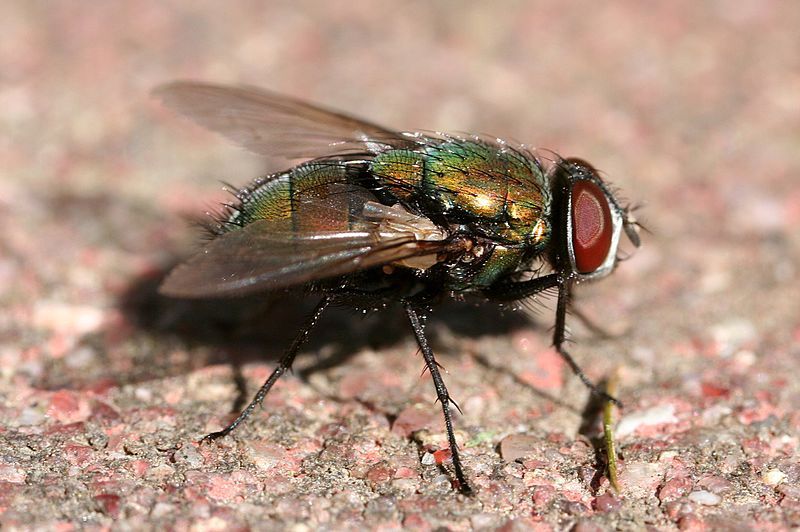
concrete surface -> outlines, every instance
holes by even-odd
[[[3,2],[0,6],[0,352],[0,523],[4,530],[141,529],[374,529],[633,530],[787,529],[800,526],[800,385],[796,379],[800,339],[800,3],[775,1],[703,2],[373,2],[356,10],[351,2],[148,2]],[[464,304],[448,304],[433,316],[429,329],[451,391],[465,412],[456,418],[466,469],[478,492],[468,499],[452,492],[438,404],[399,309],[363,319],[341,308],[327,316],[298,361],[296,373],[282,380],[247,426],[217,444],[197,446],[196,439],[222,426],[263,380],[312,302],[292,297],[192,303],[162,299],[154,289],[169,267],[190,251],[197,235],[184,221],[224,199],[218,180],[243,184],[270,165],[181,120],[147,98],[150,87],[177,78],[253,83],[334,106],[391,126],[490,133],[585,158],[601,169],[629,200],[643,204],[644,246],[609,279],[580,289],[582,311],[619,336],[603,340],[571,318],[575,356],[596,381],[618,372],[624,408],[618,428],[622,494],[610,493],[604,473],[597,407],[548,346],[553,301],[537,306],[536,316]]]

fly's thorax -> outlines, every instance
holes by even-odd
[[[520,173],[520,169],[515,167],[494,148],[470,142],[447,142],[437,146],[429,147],[426,153],[426,165],[424,179],[422,184],[426,198],[435,199],[445,212],[453,211],[468,214],[477,218],[498,219],[502,218],[505,212],[510,173]]]
[[[370,172],[378,182],[379,186],[385,187],[402,202],[412,202],[422,190],[422,185],[425,172],[425,155],[417,151],[396,149],[377,154],[370,165]]]
[[[532,196],[529,189],[515,186],[510,188],[507,203],[507,214],[508,228],[504,235],[510,241],[524,246],[532,250],[540,251],[547,247],[551,237],[551,227],[550,213],[552,196],[548,188],[537,189]]]
[[[489,251],[489,255],[472,278],[470,284],[477,289],[489,288],[499,280],[513,274],[519,267],[524,255],[523,251],[517,248],[510,248],[498,245]]]
[[[486,242],[474,242],[472,247],[455,260],[445,265],[446,273],[446,279],[445,283],[449,289],[458,292],[478,291],[486,289],[498,281],[511,275],[518,270],[526,255],[522,248],[513,248]]]
[[[390,150],[375,156],[370,169],[378,184],[392,193],[399,201],[415,205],[432,218],[447,221],[452,224],[469,224],[485,235],[513,245],[527,244],[544,247],[549,236],[548,210],[550,195],[542,167],[532,155],[500,145],[464,140],[446,140],[421,147],[417,150]]]

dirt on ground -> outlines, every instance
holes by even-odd
[[[800,386],[797,377],[800,336],[800,4],[789,2],[399,2],[147,2],[2,2],[0,10],[0,514],[3,530],[453,529],[552,530],[783,530],[800,526]],[[593,381],[618,380],[617,445],[620,452],[620,493],[609,487],[599,405],[550,347],[554,300],[541,298],[521,311],[468,301],[446,303],[432,312],[427,328],[452,395],[464,412],[455,416],[456,434],[474,495],[455,492],[440,408],[401,308],[364,316],[340,307],[326,315],[294,365],[244,427],[216,443],[198,444],[200,437],[229,423],[264,380],[315,301],[297,293],[187,302],[160,296],[156,289],[169,269],[196,249],[198,233],[188,222],[226,200],[220,180],[239,185],[277,167],[181,119],[148,96],[154,86],[177,78],[253,84],[308,99],[396,128],[487,133],[591,161],[639,211],[643,244],[608,279],[579,286],[575,307],[611,334],[601,335],[571,315],[571,351]]]

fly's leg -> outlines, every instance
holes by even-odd
[[[575,361],[564,345],[566,341],[566,315],[570,294],[570,282],[559,274],[555,273],[529,280],[504,284],[488,289],[483,293],[490,299],[501,301],[513,301],[532,296],[552,288],[558,287],[558,299],[556,311],[556,321],[553,336],[553,345],[558,353],[576,375],[593,394],[622,408],[621,402],[604,391],[589,379]]]
[[[290,370],[297,353],[307,339],[309,334],[314,327],[325,310],[331,302],[330,296],[325,296],[320,302],[301,328],[294,340],[280,360],[278,365],[261,387],[248,405],[239,415],[236,419],[223,429],[209,434],[202,438],[201,442],[211,441],[227,435],[248,418],[256,407],[261,404],[263,400],[274,384],[286,371]]]
[[[450,397],[439,370],[439,366],[435,359],[434,354],[427,340],[417,312],[407,301],[404,306],[424,359],[433,381],[438,399],[442,407],[451,455],[459,490],[464,494],[468,494],[472,491],[463,472],[458,448],[453,429],[450,407],[451,403],[457,407]]]
[[[569,283],[563,280],[559,285],[559,290],[556,314],[556,320],[553,338],[553,343],[558,353],[570,367],[575,374],[593,394],[616,405],[617,407],[622,408],[622,403],[617,399],[604,391],[588,378],[564,346],[566,339],[566,313],[569,300]]]

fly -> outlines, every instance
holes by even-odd
[[[259,88],[176,82],[157,88],[155,94],[169,107],[255,153],[302,162],[280,172],[261,177],[236,192],[236,201],[218,215],[211,227],[212,238],[203,249],[171,272],[159,290],[165,295],[191,298],[238,295],[302,285],[322,297],[273,371],[246,408],[226,427],[203,438],[208,441],[227,435],[250,415],[276,382],[291,367],[297,353],[328,306],[339,303],[367,309],[395,301],[403,305],[442,408],[457,486],[463,492],[470,492],[454,436],[449,395],[423,327],[424,314],[441,298],[471,296],[499,302],[516,302],[551,289],[558,292],[553,343],[559,354],[592,392],[619,404],[588,379],[565,348],[565,318],[574,284],[605,277],[615,270],[621,233],[639,247],[638,224],[591,165],[577,158],[548,158],[525,147],[498,139],[437,133],[399,132]]]

